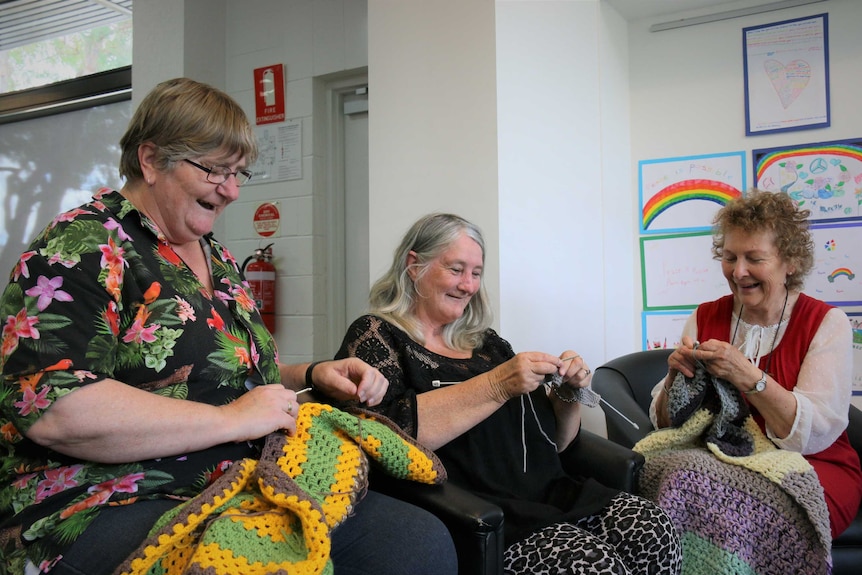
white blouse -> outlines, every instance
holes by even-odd
[[[816,453],[830,446],[847,427],[849,403],[852,392],[852,330],[846,313],[838,308],[833,308],[825,316],[811,343],[800,369],[796,386],[792,391],[797,401],[796,416],[790,433],[784,438],[776,437],[767,425],[767,435],[778,447],[806,454]],[[762,357],[771,352],[777,329],[779,334],[774,346],[780,343],[790,319],[786,318],[780,325],[764,326],[754,325],[739,321],[735,342],[746,357],[756,365]],[[697,316],[696,311],[687,319],[682,335],[695,339],[697,335]],[[656,426],[656,398],[664,381],[664,377],[652,390],[653,401],[650,407],[650,418]],[[733,331],[738,318],[735,312],[731,322]]]

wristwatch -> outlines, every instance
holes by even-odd
[[[763,370],[761,373],[761,378],[755,383],[753,388],[744,392],[747,395],[751,395],[759,393],[765,390],[766,387],[767,377],[766,373]]]

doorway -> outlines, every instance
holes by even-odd
[[[367,300],[370,286],[369,265],[369,182],[368,155],[368,88],[367,73],[363,71],[338,76],[324,82],[327,105],[327,171],[325,201],[327,247],[326,251],[327,319],[327,349],[323,356],[331,357],[337,350],[349,324],[367,310]]]

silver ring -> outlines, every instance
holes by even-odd
[[[287,408],[286,411],[288,415],[292,415],[293,405],[293,403],[292,402],[288,402]]]
[[[590,375],[591,371],[589,368],[585,368],[585,375]]]

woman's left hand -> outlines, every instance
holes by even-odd
[[[695,344],[690,351],[691,359],[697,364],[703,365],[707,372],[716,377],[726,380],[742,390],[746,390],[750,387],[750,383],[756,381],[760,375],[760,370],[749,361],[739,349],[722,340],[711,339],[705,342]]]
[[[592,373],[585,361],[576,351],[568,350],[559,355],[563,363],[558,373],[562,376],[564,384],[576,388],[586,387],[590,385]]]
[[[345,359],[321,362],[314,367],[312,378],[316,387],[328,396],[341,401],[356,401],[372,406],[378,405],[382,400],[389,386],[389,382],[380,371],[358,358],[345,358]]]

